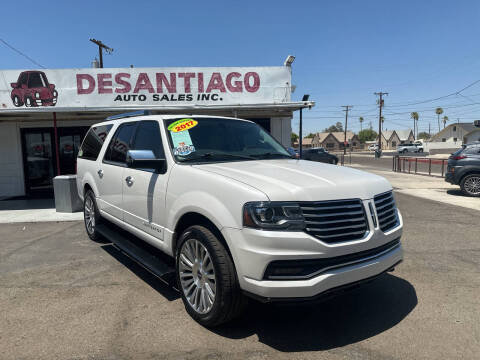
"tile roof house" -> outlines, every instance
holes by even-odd
[[[317,133],[313,139],[313,147],[322,147],[328,150],[344,150],[344,142],[345,136],[344,132],[320,132],[322,133]],[[360,140],[357,135],[350,131],[347,131],[347,136],[346,136],[348,144],[347,148],[358,149],[362,147]]]

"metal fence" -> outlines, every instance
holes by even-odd
[[[440,177],[444,177],[447,167],[448,159],[439,159],[408,157],[394,156],[392,160],[392,171],[399,172]]]

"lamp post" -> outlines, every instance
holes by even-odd
[[[299,132],[299,158],[302,159],[302,141],[303,143],[302,130],[303,124],[302,113],[303,107],[301,107],[300,110]],[[304,94],[302,98],[302,102],[307,102],[309,98],[309,96],[308,94]]]

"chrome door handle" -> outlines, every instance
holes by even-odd
[[[97,171],[98,176],[101,178],[103,177],[103,170],[101,169]]]
[[[125,179],[126,182],[128,186],[131,186],[133,183],[134,182],[132,177],[131,176],[127,176]]]

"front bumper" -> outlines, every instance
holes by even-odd
[[[280,280],[270,280],[265,278],[265,272],[269,264],[275,261],[289,260],[324,259],[345,256],[381,247],[401,237],[403,225],[403,219],[398,211],[398,223],[396,227],[384,233],[377,227],[376,229],[369,218],[369,228],[371,229],[363,239],[354,241],[332,244],[325,243],[310,235],[303,232],[266,231],[243,228],[243,229],[224,228],[222,232],[230,248],[235,264],[240,285],[243,290],[258,297],[270,299],[284,299],[309,298],[317,296],[332,289],[374,277],[392,268],[403,260],[403,250],[400,244],[376,256],[366,256],[364,260],[358,259],[353,263],[346,261],[344,265],[322,270],[318,275],[304,279]]]

